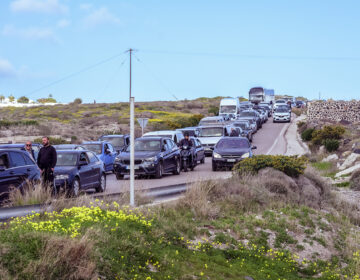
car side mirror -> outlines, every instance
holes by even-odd
[[[252,146],[251,149],[257,149],[257,146]]]
[[[210,147],[211,150],[214,150],[214,147]]]
[[[4,166],[0,166],[0,172],[2,172],[6,170],[6,167]]]

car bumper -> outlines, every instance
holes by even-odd
[[[54,179],[54,182],[56,183],[54,183],[56,187],[62,187],[69,186],[70,184],[69,180],[67,179]]]
[[[156,163],[152,163],[150,164],[145,164],[135,165],[135,175],[155,175],[156,173],[156,169],[157,165]],[[128,165],[116,163],[115,165],[114,163],[114,168],[115,172],[122,175],[126,175],[130,174],[130,166]]]
[[[224,167],[232,167],[237,163],[243,160],[243,158],[221,158],[217,159],[213,158],[212,161],[213,165],[214,165],[219,168]]]
[[[279,122],[286,122],[290,121],[291,117],[289,116],[279,117],[281,116],[274,116],[273,119],[274,121]]]

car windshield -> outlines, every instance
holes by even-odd
[[[123,147],[124,145],[124,138],[122,137],[102,137],[101,140],[104,141],[110,142],[114,148],[119,149]]]
[[[283,103],[287,103],[283,100],[277,100],[275,103],[279,104]]]
[[[248,129],[248,125],[245,123],[234,123],[233,125],[237,127],[239,127],[244,130]]]
[[[224,105],[220,107],[220,112],[223,113],[236,113],[236,106],[234,105],[225,105],[224,107]]]
[[[195,136],[195,130],[181,130],[181,131],[183,134],[187,132],[189,135],[190,136]]]
[[[219,137],[223,136],[223,128],[221,127],[209,127],[207,128],[202,128],[200,132],[200,136],[203,137]]]
[[[216,146],[219,149],[234,149],[249,148],[249,144],[247,140],[246,139],[242,139],[230,138],[228,139],[224,139],[220,140]]]
[[[278,108],[274,111],[277,112],[281,113],[285,112],[289,112],[289,110],[287,108],[283,107],[279,108]]]
[[[57,161],[56,166],[76,166],[77,162],[77,154],[73,153],[58,153],[57,156]]]
[[[100,144],[82,144],[82,146],[83,146],[88,150],[93,152],[97,154],[101,154],[102,152],[102,145]]]
[[[161,147],[161,145],[160,140],[147,140],[141,139],[143,140],[136,140],[135,143],[135,148],[134,146],[135,151],[160,151]],[[130,152],[130,145],[127,149],[127,152]]]
[[[252,117],[256,116],[255,112],[245,111],[244,111],[240,113],[240,117]]]

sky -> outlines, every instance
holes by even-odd
[[[359,99],[360,53],[360,1],[305,0],[301,1],[276,0],[228,1],[199,0],[195,1],[142,1],[100,0],[96,1],[68,0],[1,0],[0,5],[0,95],[26,96],[33,100],[51,95],[60,102],[70,102],[79,97],[85,102],[108,102],[129,101],[129,48],[135,49],[132,56],[132,93],[136,101],[175,100],[222,96],[247,96],[250,88],[256,86],[274,89],[276,94],[285,94],[316,99],[320,97],[324,99]]]

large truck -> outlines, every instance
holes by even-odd
[[[240,103],[238,98],[223,98],[225,99],[221,99],[220,104],[219,112],[219,116],[223,116],[226,119],[236,119],[236,118],[240,111]]]
[[[264,103],[266,103],[272,106],[272,105],[275,101],[275,94],[273,89],[267,89],[260,87],[253,87],[255,88],[251,88],[249,92],[249,101],[255,104]]]

